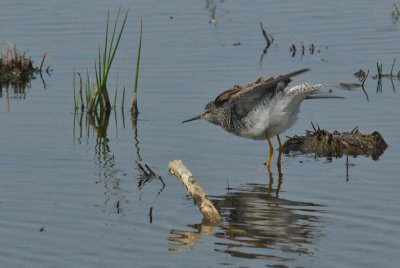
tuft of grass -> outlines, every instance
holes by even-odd
[[[30,57],[24,52],[23,53],[18,50],[15,44],[7,43],[6,48],[5,55],[0,50],[0,83],[1,87],[7,87],[11,86],[16,89],[22,89],[22,91],[29,86],[31,80],[35,79],[35,75],[40,75],[42,78],[42,71],[44,60],[46,56],[45,52],[40,66],[41,67],[34,67],[34,64]],[[50,66],[45,70],[49,74],[51,70]],[[2,89],[0,87],[0,94]]]
[[[97,49],[97,58],[94,63],[94,69],[95,79],[93,85],[93,80],[91,81],[88,69],[86,72],[86,78],[83,79],[85,85],[82,87],[82,79],[80,73],[76,72],[78,74],[80,81],[80,99],[82,112],[86,108],[89,115],[99,113],[97,112],[109,114],[109,112],[117,107],[118,91],[119,84],[118,73],[115,87],[115,91],[112,102],[110,102],[109,94],[107,88],[107,83],[111,68],[123,34],[129,12],[129,7],[122,17],[121,8],[119,8],[114,23],[110,24],[110,11],[107,11],[107,15],[104,44]],[[142,18],[140,22],[139,43],[137,53],[135,79],[133,89],[132,104],[131,113],[136,121],[138,113],[137,104],[137,96],[139,76],[139,71],[141,56],[143,25]],[[79,105],[79,100],[76,91],[76,83],[75,81],[77,78],[74,71],[74,83],[73,87],[74,101],[74,109],[77,110]],[[123,87],[121,105],[121,109],[124,110],[125,104],[126,87]]]
[[[98,52],[98,58],[95,64],[96,88],[93,94],[91,94],[89,103],[88,104],[88,112],[90,113],[96,110],[100,109],[101,111],[110,112],[111,108],[107,86],[107,82],[109,73],[123,34],[129,12],[129,7],[127,10],[124,17],[118,33],[117,32],[117,27],[118,23],[121,13],[121,8],[119,8],[112,32],[111,37],[109,37],[110,33],[109,31],[110,19],[110,14],[108,10],[107,17],[105,37],[104,46],[103,51],[99,45]]]

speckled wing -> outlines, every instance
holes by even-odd
[[[276,77],[272,77],[266,80],[260,79],[244,87],[235,86],[234,88],[228,90],[223,92],[215,98],[215,103],[216,107],[228,107],[234,109],[236,116],[241,117],[246,115],[258,102],[263,100],[268,97],[268,98],[272,98],[276,93],[281,91],[285,89],[287,85],[291,82],[291,77],[298,75],[305,72],[310,69],[302,69],[285,75],[283,75]]]

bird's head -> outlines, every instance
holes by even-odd
[[[210,122],[218,125],[219,123],[219,122],[216,117],[218,115],[215,112],[217,108],[216,107],[214,101],[210,101],[204,108],[204,109],[203,113],[193,117],[189,119],[182,122],[183,123],[184,123],[200,119],[203,119]]]

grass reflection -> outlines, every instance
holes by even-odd
[[[104,204],[108,213],[113,213],[124,214],[124,205],[128,202],[123,193],[124,191],[120,186],[125,178],[129,179],[127,172],[122,172],[118,166],[118,154],[113,152],[112,147],[112,141],[118,139],[118,129],[122,126],[125,130],[125,117],[124,112],[122,109],[120,117],[114,108],[114,115],[111,117],[115,122],[110,125],[115,127],[116,137],[110,139],[108,132],[110,124],[110,119],[111,114],[107,112],[98,113],[100,112],[87,113],[84,111],[76,110],[74,114],[73,127],[73,143],[79,145],[83,143],[90,145],[93,138],[95,142],[94,147],[94,162],[96,167],[96,184],[103,184],[105,199]],[[138,122],[135,118],[131,118],[133,139],[132,137],[132,146],[135,157],[132,157],[133,168],[136,172],[137,186],[140,192],[139,201],[145,186],[155,181],[159,181],[161,185],[159,191],[156,196],[159,196],[166,185],[160,176],[153,171],[148,164],[144,163],[140,151],[140,147]],[[118,121],[122,119],[122,124]]]

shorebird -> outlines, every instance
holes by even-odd
[[[260,78],[256,81],[244,87],[236,86],[219,94],[215,99],[206,104],[203,113],[192,118],[181,122],[183,123],[195,120],[202,119],[219,126],[228,132],[238,136],[256,140],[267,140],[269,147],[269,156],[266,163],[269,168],[274,150],[271,140],[274,136],[277,136],[279,147],[280,156],[283,148],[279,134],[293,126],[298,117],[300,106],[303,100],[308,99],[331,98],[341,98],[336,96],[324,95],[318,92],[322,85],[316,84],[303,83],[292,87],[288,87],[292,77],[310,70],[308,69],[302,69],[297,71],[275,77],[271,77],[266,79]],[[278,157],[278,163],[280,166],[280,157]]]

